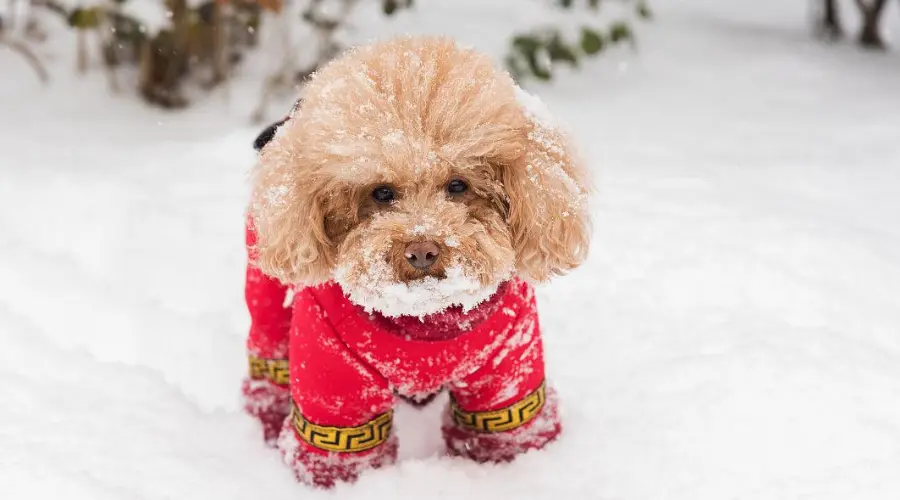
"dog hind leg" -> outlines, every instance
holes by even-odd
[[[245,282],[245,297],[252,324],[246,341],[249,361],[249,373],[242,386],[242,391],[245,410],[261,422],[265,441],[273,447],[290,408],[288,365],[288,341],[292,314],[289,305],[285,304],[287,288],[276,280],[263,274],[252,262],[255,256],[256,236],[248,216],[245,228],[248,259]]]

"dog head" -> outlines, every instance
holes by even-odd
[[[402,38],[352,50],[320,70],[309,82],[302,103],[261,152],[254,176],[252,215],[258,234],[258,267],[286,283],[315,284],[335,279],[355,303],[388,315],[425,315],[455,305],[470,308],[493,294],[498,285],[515,275],[541,282],[576,267],[585,257],[589,241],[585,172],[573,156],[566,141],[538,101],[517,88],[506,73],[495,68],[489,58],[443,38]]]

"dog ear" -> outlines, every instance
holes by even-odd
[[[502,179],[508,199],[508,218],[516,254],[517,270],[521,276],[536,281],[545,281],[554,276],[563,274],[579,265],[586,257],[590,239],[590,227],[587,203],[588,175],[566,138],[540,100],[516,87],[517,100],[526,118],[523,134],[527,136],[524,153],[517,161],[503,169]]]
[[[286,118],[267,127],[258,135],[254,141],[253,146],[256,151],[260,151],[264,147],[274,138],[278,128],[286,122],[288,118]]]
[[[314,284],[329,280],[333,263],[333,245],[326,230],[328,189],[315,173],[308,162],[304,162],[301,147],[291,130],[298,118],[289,119],[282,127],[287,127],[285,133],[277,134],[261,152],[252,176],[253,190],[250,215],[258,239],[253,253],[256,257],[254,264],[267,274],[285,283]]]
[[[257,152],[262,150],[275,136],[278,130],[289,118],[295,114],[301,105],[302,99],[296,101],[287,117],[267,127],[258,135],[254,141],[253,146]]]

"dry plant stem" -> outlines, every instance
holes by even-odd
[[[4,18],[6,26],[4,27],[6,31],[13,32],[17,24],[17,15],[16,8],[17,0],[7,0],[7,8],[8,16]]]
[[[863,18],[863,24],[858,37],[858,41],[862,46],[873,49],[884,49],[886,46],[881,36],[879,29],[880,18],[888,0],[873,0],[867,4],[864,0],[856,0],[856,4]]]
[[[226,21],[228,14],[225,10],[228,6],[216,1],[213,5],[213,34],[214,38],[213,53],[213,82],[216,84],[223,82],[227,79],[228,66],[226,42],[227,32],[227,25]]]
[[[295,54],[295,49],[290,43],[287,22],[282,23],[284,40],[283,45],[286,49],[285,57],[277,71],[267,79],[263,89],[259,104],[251,117],[255,123],[263,120],[268,103],[274,94],[291,88],[295,85],[303,82],[308,76],[337,55],[341,49],[340,45],[334,41],[334,36],[338,28],[344,25],[346,20],[358,4],[360,0],[341,0],[342,7],[339,13],[334,17],[327,17],[320,13],[321,6],[326,0],[311,0],[303,15],[303,19],[313,26],[317,40],[318,52],[314,62],[300,71],[295,71],[293,64],[296,59]],[[282,11],[278,14],[283,22],[287,16]]]
[[[304,15],[304,19],[311,24],[315,29],[318,40],[318,52],[317,59],[305,70],[300,72],[297,76],[298,81],[304,80],[319,67],[338,55],[341,48],[339,44],[334,41],[334,36],[338,28],[344,25],[347,19],[357,5],[359,0],[342,0],[342,9],[335,18],[324,17],[319,11],[319,7],[326,0],[313,0]]]
[[[77,29],[77,71],[82,74],[83,74],[87,71],[88,61],[87,34],[85,29]]]
[[[843,29],[837,5],[837,0],[823,0],[822,10],[819,12],[818,27],[820,33],[830,39],[835,40],[843,37]]]
[[[141,44],[139,59],[139,88],[142,93],[147,93],[151,87],[152,73],[153,69],[152,66],[152,47],[150,39],[144,39]]]
[[[11,50],[20,54],[36,72],[40,81],[46,84],[49,80],[49,74],[37,55],[24,43],[8,39],[0,34],[0,46],[7,46]]]
[[[116,71],[116,67],[104,58],[103,57],[105,71],[109,82],[110,91],[114,93],[119,93],[121,89],[119,85]],[[103,55],[104,47],[104,36],[100,33],[108,33],[112,31],[112,27],[108,20],[107,15],[103,15],[100,26],[101,28],[97,35],[97,40],[99,53]]]
[[[285,49],[284,56],[281,61],[277,70],[271,75],[267,77],[263,86],[258,106],[251,115],[251,120],[256,123],[263,121],[270,100],[277,91],[287,88],[289,76],[293,71],[293,62],[295,58],[296,51],[294,46],[290,43],[290,39],[288,15],[284,8],[276,13],[278,17],[278,29],[282,40],[281,45]]]

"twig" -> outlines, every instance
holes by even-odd
[[[276,12],[279,22],[278,26],[280,34],[282,38],[282,45],[285,49],[285,53],[279,65],[278,69],[271,75],[267,77],[263,86],[261,96],[256,108],[251,115],[251,119],[254,123],[261,122],[264,118],[269,101],[277,89],[287,86],[288,73],[290,72],[295,58],[295,48],[290,42],[289,26],[286,12],[283,10]]]
[[[255,121],[261,121],[264,116],[268,102],[276,91],[295,85],[300,84],[322,65],[338,55],[341,50],[341,46],[333,38],[337,30],[345,25],[347,19],[360,0],[331,0],[342,2],[342,9],[333,16],[327,16],[321,12],[321,5],[329,0],[311,0],[302,14],[302,18],[313,27],[318,43],[316,59],[308,66],[290,74],[293,70],[294,52],[293,47],[288,48],[285,59],[279,68],[273,75],[266,79],[260,101],[251,118]]]
[[[0,35],[0,45],[6,45],[12,50],[17,52],[22,55],[33,68],[37,74],[40,81],[44,84],[50,81],[49,74],[40,60],[37,56],[28,46],[23,43],[8,39]]]
[[[325,17],[318,9],[324,0],[311,0],[310,5],[303,14],[303,19],[313,25],[319,40],[318,58],[307,68],[296,75],[295,80],[299,82],[304,80],[322,65],[336,56],[341,50],[340,45],[333,40],[334,35],[338,28],[344,25],[347,19],[360,0],[342,0],[342,8],[336,17],[331,18]]]
[[[855,0],[857,7],[861,10],[864,15],[871,15],[878,11],[882,10],[887,2],[887,0],[874,0],[868,4],[863,0]]]

